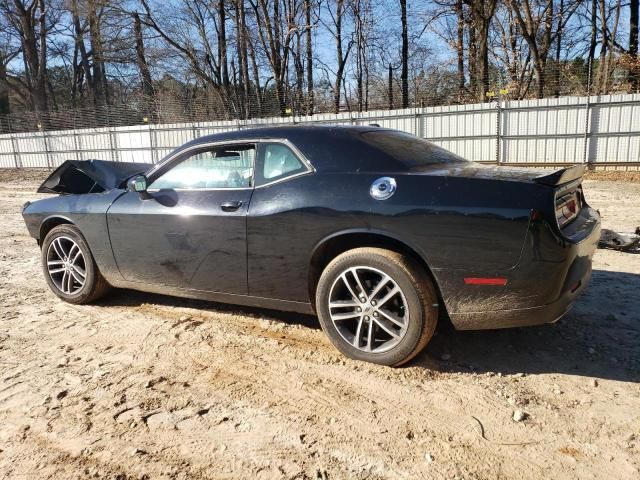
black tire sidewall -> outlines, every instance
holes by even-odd
[[[71,225],[61,225],[52,229],[46,236],[42,244],[41,253],[41,259],[42,267],[46,282],[51,290],[59,297],[67,302],[80,304],[86,302],[92,295],[95,287],[96,279],[96,266],[87,243],[84,238],[76,227]],[[62,236],[66,236],[74,240],[81,250],[85,260],[85,284],[76,294],[69,295],[59,290],[49,275],[47,263],[48,249],[52,242],[57,238]]]
[[[356,250],[340,255],[329,264],[321,275],[316,292],[316,308],[322,329],[336,347],[345,355],[351,358],[378,364],[390,366],[401,364],[415,355],[415,351],[423,336],[426,324],[425,310],[421,296],[414,282],[419,281],[407,266],[407,260],[396,252],[375,250],[382,253],[365,252]],[[370,353],[364,352],[354,347],[343,338],[334,326],[329,314],[328,301],[331,287],[340,274],[349,268],[356,266],[364,266],[376,268],[388,275],[396,282],[403,292],[409,308],[409,324],[406,334],[398,344],[389,351],[381,353]]]

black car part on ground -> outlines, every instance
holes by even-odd
[[[635,234],[629,234],[619,233],[609,229],[602,229],[600,239],[598,245],[601,248],[605,248],[629,252],[640,251],[640,227],[636,227]]]
[[[38,193],[71,194],[99,193],[108,190],[121,187],[128,178],[146,171],[151,167],[145,163],[115,162],[99,160],[67,160],[54,171],[42,184],[38,189]]]

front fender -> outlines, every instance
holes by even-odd
[[[67,223],[75,225],[84,237],[99,269],[108,282],[115,274],[119,279],[120,275],[116,267],[110,243],[106,219],[106,212],[110,205],[122,194],[124,190],[111,190],[103,193],[72,195],[64,195],[46,198],[31,203],[24,208],[22,214],[30,235],[40,243],[42,241],[41,234],[46,223],[59,219],[63,223]]]

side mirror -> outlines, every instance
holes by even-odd
[[[127,185],[129,191],[134,191],[140,193],[145,193],[147,190],[147,179],[145,175],[138,175],[128,180]]]

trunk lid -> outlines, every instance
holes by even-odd
[[[576,165],[556,170],[541,169],[511,168],[507,167],[482,165],[474,162],[458,162],[444,166],[440,165],[419,171],[425,174],[491,180],[517,182],[547,186],[550,200],[554,202],[549,221],[555,221],[559,229],[563,231],[577,218],[586,204],[582,190],[582,177],[586,169],[585,165]]]
[[[541,184],[552,186],[558,186],[577,180],[583,176],[587,166],[581,165],[575,165],[570,167],[564,168],[551,173],[541,175],[535,178],[534,181]]]
[[[445,165],[432,165],[419,169],[413,169],[411,173],[416,173],[441,176],[448,176],[468,178],[475,178],[489,180],[509,181],[527,183],[535,183],[555,187],[579,179],[585,171],[585,166],[577,165],[557,170],[485,165],[474,162],[455,162]]]
[[[74,194],[97,193],[117,188],[121,188],[128,178],[145,172],[152,166],[144,163],[122,162],[114,162],[99,160],[86,160],[82,161],[72,160],[67,160],[54,171],[38,188],[37,193]]]

